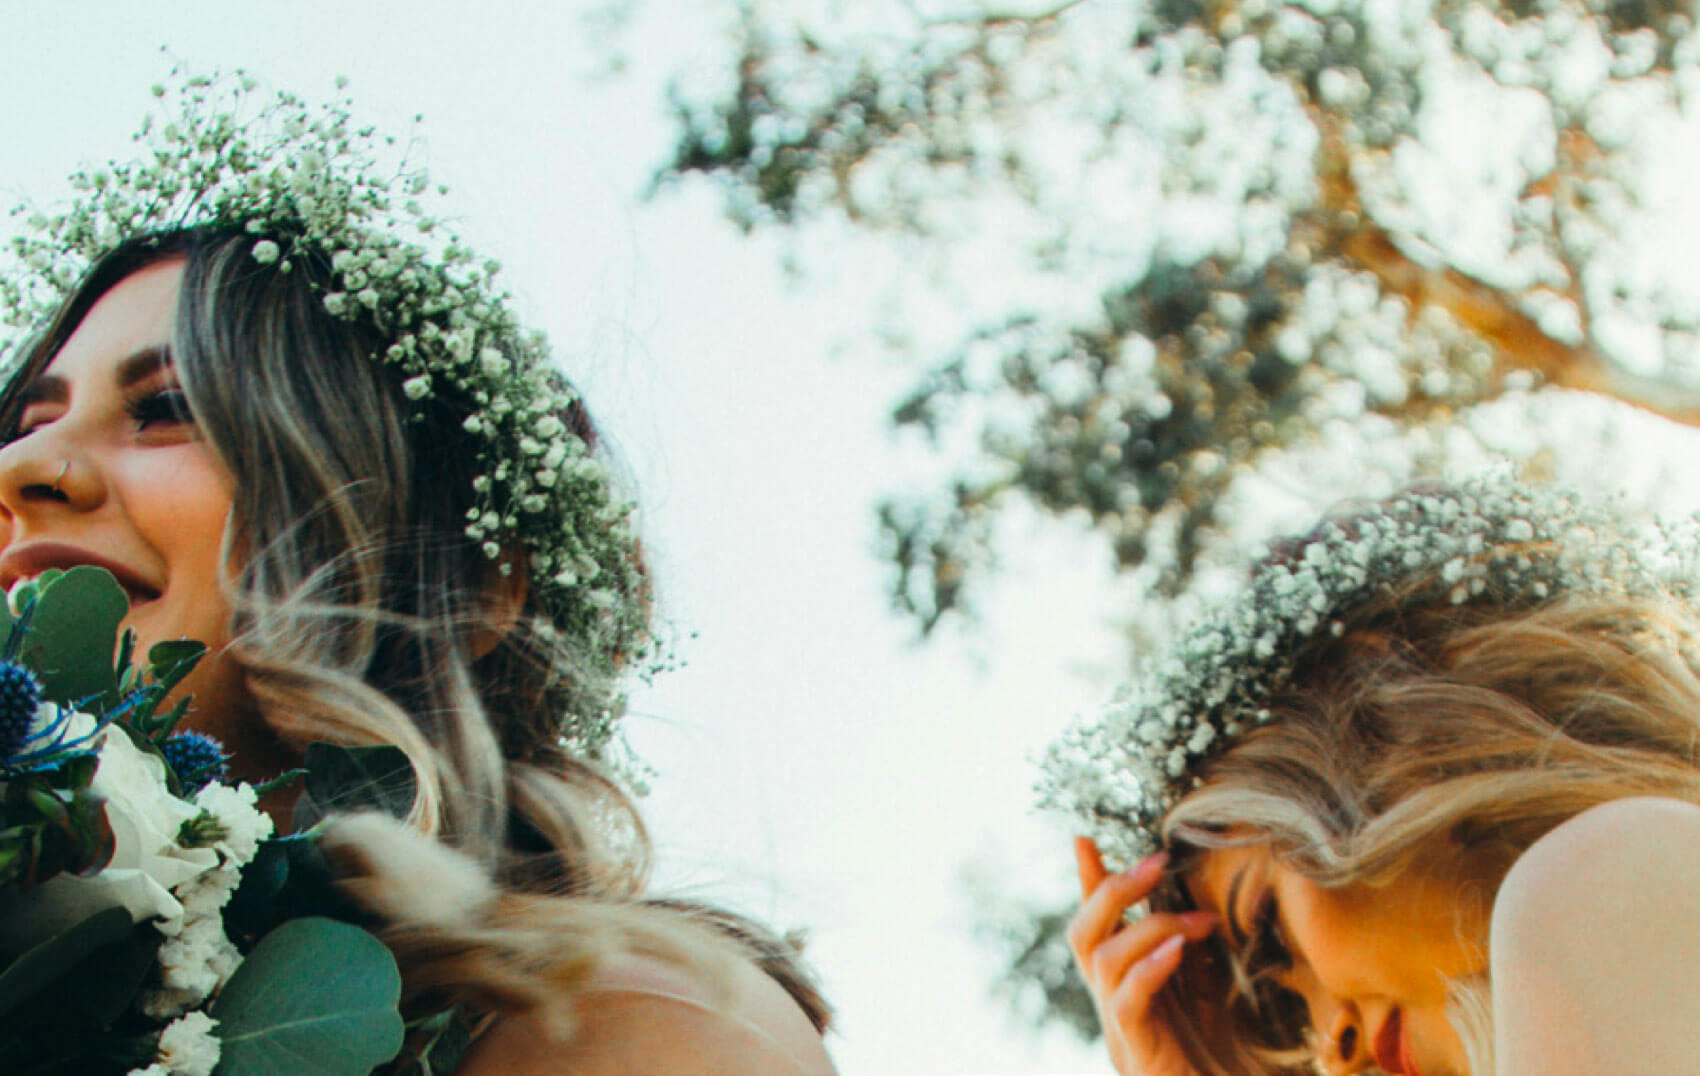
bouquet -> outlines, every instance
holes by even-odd
[[[466,1043],[464,1025],[452,1010],[406,1026],[397,1008],[401,981],[393,958],[334,889],[314,836],[325,805],[403,810],[412,798],[411,771],[395,749],[312,745],[302,768],[260,787],[226,781],[224,753],[211,737],[178,729],[189,700],[160,706],[205,653],[201,643],[159,642],[138,662],[132,633],[118,631],[129,604],[117,582],[101,568],[77,567],[21,584],[0,607],[0,976],[0,1071],[11,1075],[230,1076],[367,1073],[394,1060],[408,1037],[411,1070],[430,1076],[451,1071]],[[293,835],[276,836],[258,797],[287,782],[300,782]]]

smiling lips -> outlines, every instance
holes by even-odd
[[[1391,1076],[1421,1076],[1411,1055],[1409,1038],[1404,1033],[1401,1009],[1395,1008],[1390,1013],[1375,1037],[1373,1047],[1377,1066]]]
[[[102,568],[110,572],[125,591],[132,606],[159,598],[160,591],[138,576],[126,566],[79,547],[55,542],[29,542],[9,548],[0,556],[0,591],[8,591],[20,580],[33,578],[50,569],[66,570],[80,565]]]

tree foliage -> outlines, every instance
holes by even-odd
[[[1651,0],[1518,0],[1510,5],[1441,0],[1128,0],[890,2],[854,4],[743,8],[733,62],[720,86],[675,93],[679,140],[661,183],[710,176],[739,226],[790,232],[802,247],[820,224],[882,239],[972,299],[963,303],[891,417],[930,436],[953,468],[939,488],[918,498],[889,497],[877,510],[894,571],[893,601],[928,630],[965,607],[992,554],[998,517],[1016,500],[1091,521],[1120,570],[1141,570],[1160,600],[1188,587],[1203,551],[1229,522],[1235,484],[1342,424],[1405,432],[1449,428],[1482,409],[1542,386],[1583,390],[1688,424],[1700,423],[1700,279],[1687,255],[1700,231],[1683,212],[1700,142],[1700,44],[1689,5]],[[1011,957],[1005,985],[1083,1032],[1096,1023],[1060,940],[1065,914],[1027,910],[984,929]],[[1560,453],[1570,433],[1561,408],[1541,427],[1534,433]],[[994,274],[1015,275],[1017,286],[991,287]]]
[[[1509,5],[1422,0],[1309,0],[1304,3],[1086,0],[1010,9],[911,0],[871,18],[868,5],[744,9],[733,73],[717,91],[676,94],[679,142],[663,179],[706,173],[722,185],[728,214],[744,227],[793,230],[832,218],[900,244],[984,249],[988,235],[1052,298],[1059,280],[1093,302],[1041,299],[963,313],[955,341],[924,360],[914,388],[892,417],[949,445],[967,428],[978,446],[932,496],[887,500],[878,511],[895,571],[894,600],[927,630],[961,606],[989,555],[996,517],[1015,498],[1092,520],[1121,568],[1147,567],[1161,594],[1183,588],[1236,477],[1331,422],[1379,414],[1402,426],[1446,421],[1463,409],[1532,383],[1589,389],[1686,422],[1700,416],[1700,288],[1668,269],[1659,216],[1676,180],[1668,148],[1696,142],[1697,40],[1687,4],[1531,0]],[[961,279],[981,269],[971,261],[946,268]]]

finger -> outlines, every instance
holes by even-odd
[[[1067,935],[1077,957],[1081,959],[1122,925],[1125,913],[1133,905],[1146,898],[1159,882],[1168,859],[1167,852],[1158,852],[1142,861],[1129,871],[1106,876],[1087,897],[1070,922]]]
[[[1198,941],[1209,936],[1219,922],[1215,913],[1207,911],[1184,913],[1157,913],[1143,919],[1109,938],[1091,954],[1091,971],[1097,982],[1106,986],[1119,983],[1136,962],[1154,953],[1171,939],[1177,937],[1190,941]]]
[[[1144,1022],[1148,1017],[1154,998],[1181,965],[1186,939],[1179,933],[1171,935],[1143,958],[1134,963],[1107,999],[1108,1016],[1122,1027],[1135,1026]]]
[[[1076,837],[1073,842],[1083,900],[1089,897],[1107,875],[1100,853],[1094,841],[1087,837]]]

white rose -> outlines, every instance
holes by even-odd
[[[32,944],[108,907],[124,907],[135,923],[158,918],[168,934],[184,911],[171,889],[219,865],[218,854],[210,848],[185,849],[175,841],[182,824],[198,816],[197,807],[169,794],[163,761],[137,748],[124,731],[108,728],[95,738],[100,756],[91,789],[103,797],[115,840],[113,859],[99,874],[86,878],[60,874],[20,897],[0,915],[0,932],[10,944]],[[72,714],[65,739],[86,735],[95,725],[91,715]]]

